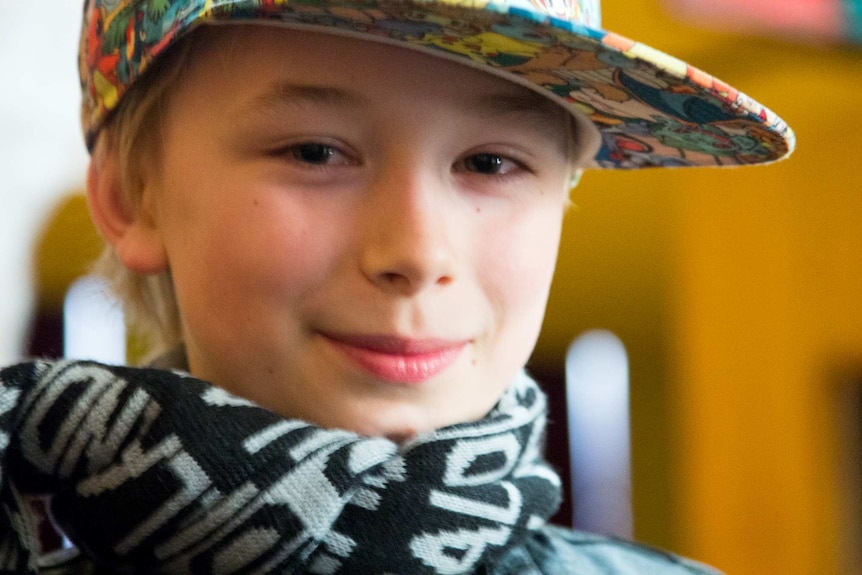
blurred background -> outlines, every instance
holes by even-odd
[[[530,366],[552,397],[549,452],[567,479],[587,464],[570,461],[566,401],[566,356],[571,342],[592,330],[615,334],[625,362],[625,409],[612,412],[624,420],[626,462],[617,462],[621,487],[606,481],[611,498],[603,509],[628,508],[631,517],[604,524],[584,520],[570,496],[557,520],[603,531],[631,533],[636,539],[711,563],[731,575],[862,575],[862,178],[862,7],[850,0],[604,0],[604,27],[689,61],[768,105],[794,127],[799,149],[790,160],[772,166],[732,170],[669,170],[586,174],[573,197],[545,327]],[[63,307],[69,288],[100,249],[81,200],[87,157],[79,135],[76,54],[80,1],[52,1],[53,13],[43,3],[2,1],[0,16],[0,364],[31,353],[63,354]],[[581,478],[574,491],[594,489]]]

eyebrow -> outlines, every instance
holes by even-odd
[[[368,103],[368,99],[356,92],[335,87],[297,84],[281,82],[274,82],[242,106],[240,114],[250,116],[269,116],[270,111],[284,106],[298,108],[308,105],[320,105],[328,107],[360,107]]]
[[[565,123],[568,115],[561,107],[544,96],[525,90],[521,93],[510,93],[506,92],[483,94],[472,99],[468,97],[462,103],[462,109],[468,114],[491,121],[510,120],[525,122],[541,131],[551,132]],[[300,108],[307,106],[342,107],[359,108],[371,105],[370,100],[359,92],[339,87],[299,84],[278,81],[272,83],[241,107],[240,116],[269,119],[276,110],[283,107]]]
[[[485,95],[468,104],[468,112],[481,116],[492,118],[509,116],[513,118],[524,119],[541,127],[553,128],[558,127],[564,123],[568,115],[561,107],[542,95],[533,93],[515,94],[500,93]]]

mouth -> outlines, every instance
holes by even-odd
[[[458,358],[470,341],[464,340],[422,339],[410,339],[393,336],[328,334],[320,334],[336,349],[362,370],[378,378],[391,383],[412,384],[419,384],[429,380],[449,368]]]

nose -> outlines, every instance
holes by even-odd
[[[402,295],[413,295],[427,289],[447,286],[455,280],[457,262],[455,246],[455,234],[459,225],[457,204],[447,191],[445,179],[409,165],[404,169],[393,169],[375,179],[368,192],[368,200],[363,211],[363,235],[360,248],[360,263],[363,275],[374,284],[385,291]]]

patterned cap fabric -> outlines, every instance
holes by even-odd
[[[339,34],[400,45],[483,69],[542,93],[570,111],[581,123],[586,119],[598,129],[602,145],[586,168],[623,168],[744,165],[774,162],[791,154],[796,142],[792,131],[782,119],[738,90],[683,62],[647,46],[600,29],[599,0],[86,0],[79,61],[83,94],[82,122],[87,143],[91,149],[101,127],[135,81],[170,45],[201,24],[209,22],[253,22]]]

